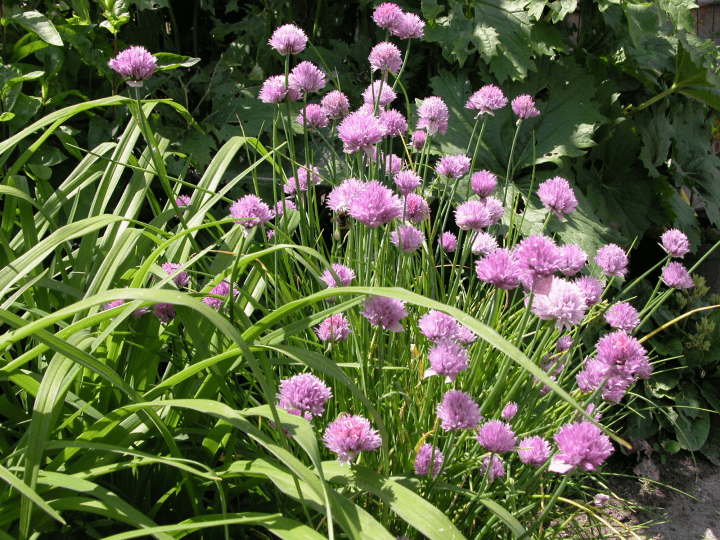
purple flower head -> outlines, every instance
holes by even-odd
[[[569,277],[573,276],[579,272],[587,262],[588,258],[587,254],[583,251],[581,247],[576,244],[565,244],[559,247],[560,261],[560,272]]]
[[[321,129],[327,127],[329,122],[325,111],[319,104],[308,104],[305,108],[301,110],[296,119],[299,124],[307,126],[309,128],[314,128]]]
[[[321,416],[325,410],[324,406],[327,400],[332,397],[332,392],[328,386],[315,375],[308,373],[302,373],[280,381],[279,392],[276,397],[278,401],[279,406],[289,412],[293,410],[298,410],[302,413],[309,413],[310,416]]]
[[[564,215],[574,212],[578,204],[577,199],[567,180],[558,176],[541,183],[538,189],[538,195],[546,209],[555,213],[560,221],[564,221]]]
[[[332,264],[332,268],[338,278],[338,283],[332,273],[329,269],[326,269],[320,278],[329,288],[341,286],[343,287],[348,286],[356,276],[355,271],[346,266],[335,263]]]
[[[369,421],[360,415],[350,415],[344,412],[334,421],[328,425],[323,438],[326,447],[332,452],[337,454],[338,460],[342,465],[353,462],[358,454],[363,451],[375,451],[383,444],[381,438],[377,430],[372,429]]]
[[[630,332],[636,328],[640,322],[638,311],[631,305],[627,302],[621,302],[614,305],[607,310],[604,315],[605,319],[612,328]]]
[[[661,235],[662,248],[670,255],[675,258],[684,258],[684,255],[690,251],[690,247],[688,238],[684,233],[677,229],[670,229]]]
[[[423,37],[425,23],[418,15],[411,13],[403,13],[395,27],[390,29],[390,33],[402,39],[419,38]]]
[[[482,170],[473,174],[471,178],[471,188],[479,197],[483,198],[492,195],[497,185],[497,176],[491,172],[486,170]]]
[[[473,200],[467,201],[459,205],[455,211],[455,220],[458,227],[464,230],[471,230],[478,231],[495,223],[497,223],[502,216],[502,204],[495,197],[487,197],[484,201],[478,200]]]
[[[483,458],[481,469],[483,475],[487,474],[487,480],[488,484],[492,484],[495,479],[505,477],[506,473],[503,460],[498,455],[492,455],[492,463],[490,462],[491,456],[488,455]],[[490,464],[490,469],[488,472],[488,467]]]
[[[500,288],[508,290],[516,288],[519,284],[521,271],[514,256],[509,250],[502,248],[492,252],[476,263],[476,271],[478,279]]]
[[[564,474],[576,468],[593,471],[602,464],[613,451],[613,447],[608,436],[603,434],[599,428],[588,421],[563,425],[554,438],[559,448],[559,453],[554,456],[548,470]]]
[[[534,436],[523,439],[519,444],[517,449],[520,460],[527,465],[538,467],[544,464],[550,456],[551,447],[547,440],[539,436]]]
[[[290,196],[297,195],[298,186],[301,193],[307,192],[309,185],[315,185],[321,182],[318,169],[311,165],[309,170],[307,164],[305,166],[299,167],[297,173],[297,182],[294,176],[289,177],[283,187],[284,193]]]
[[[432,467],[432,476],[436,477],[441,471],[444,460],[444,457],[440,449],[435,447],[432,444],[426,443],[422,445],[417,453],[414,466],[416,475],[425,476],[429,475]]]
[[[468,345],[476,341],[478,337],[475,333],[468,328],[460,324],[458,333],[455,338],[455,341],[462,345]]]
[[[189,196],[185,195],[180,195],[175,201],[177,206],[180,207],[184,207],[189,206],[191,202],[191,198]]]
[[[417,109],[419,120],[417,124],[417,129],[425,129],[430,136],[435,135],[438,131],[443,134],[447,133],[449,113],[447,105],[440,97],[432,96],[425,99],[421,105]]]
[[[225,279],[212,288],[209,293],[210,294],[223,297],[227,297],[229,295],[231,287],[228,279]],[[224,302],[222,298],[206,297],[201,300],[206,304],[218,311]],[[232,287],[233,291],[233,297],[236,298],[240,292],[238,286],[236,285]]]
[[[429,205],[425,199],[419,195],[411,193],[406,198],[405,208],[407,219],[415,223],[421,222],[430,218],[430,212]]]
[[[347,116],[338,126],[338,136],[343,142],[344,146],[343,151],[346,153],[354,153],[360,151],[370,152],[373,146],[382,140],[385,135],[385,129],[380,122],[378,118],[363,111],[357,111]]]
[[[501,413],[501,417],[506,421],[510,421],[516,415],[518,411],[518,404],[514,402],[510,402],[506,404]]]
[[[276,201],[275,210],[275,216],[278,218],[283,217],[285,210],[297,210],[296,205],[289,199],[284,199],[284,209],[283,206],[283,200]]]
[[[584,318],[587,308],[583,294],[575,284],[561,278],[553,277],[548,294],[536,294],[533,298],[531,312],[543,320],[555,320],[557,329],[564,327],[569,331],[573,325],[580,324]]]
[[[231,204],[230,211],[231,216],[237,220],[235,222],[240,224],[247,229],[257,226],[269,221],[273,218],[273,213],[267,204],[258,197],[253,194],[249,194]]]
[[[443,400],[437,407],[437,414],[441,421],[441,426],[444,431],[448,431],[456,429],[474,429],[480,421],[481,417],[478,406],[474,400],[466,393],[458,390],[450,390],[444,395]]]
[[[302,29],[293,24],[286,24],[276,29],[273,33],[269,41],[269,45],[283,56],[290,54],[294,55],[298,54],[304,50],[308,40],[307,36]]]
[[[680,262],[672,262],[662,270],[662,281],[669,287],[677,289],[687,289],[692,288],[694,284],[690,275],[686,268]]]
[[[125,304],[125,299],[120,299],[118,300],[114,300],[103,304],[100,310],[103,311],[109,310],[123,305]],[[136,310],[132,313],[133,317],[137,318],[145,314],[150,312],[150,307],[143,307]]]
[[[173,304],[165,303],[156,304],[153,308],[154,313],[161,323],[165,324],[169,324],[176,316],[176,312]]]
[[[456,342],[449,339],[444,339],[439,341],[431,347],[428,356],[431,368],[425,370],[423,378],[437,375],[446,377],[446,382],[453,382],[459,373],[465,370],[469,367],[469,358],[466,350]]]
[[[451,253],[455,251],[457,247],[458,242],[457,237],[453,232],[446,231],[439,237],[438,242],[442,250],[447,253]]]
[[[573,346],[574,342],[572,336],[564,336],[558,339],[556,346],[557,352],[564,352],[568,350]]]
[[[413,132],[411,141],[412,145],[417,151],[421,151],[424,147],[427,139],[427,133],[422,130],[418,130]]]
[[[463,154],[458,154],[453,156],[444,156],[441,158],[436,166],[436,173],[454,179],[460,178],[468,173],[471,163],[471,159],[467,156]]]
[[[560,251],[554,241],[545,235],[534,235],[524,239],[514,247],[514,252],[521,270],[523,285],[541,295],[547,294],[552,283],[551,276],[560,269],[561,264]]]
[[[451,316],[436,310],[430,310],[418,320],[418,324],[421,334],[428,338],[433,343],[445,340],[451,340],[455,339],[459,331],[460,327],[459,323]]]
[[[650,378],[652,367],[648,361],[647,352],[637,339],[628,335],[623,330],[618,330],[601,337],[596,346],[597,360],[614,369],[612,375],[619,371],[630,377]]]
[[[349,323],[343,314],[336,314],[324,320],[315,330],[316,333],[319,339],[324,342],[331,342],[346,341],[351,331]]]
[[[383,164],[385,171],[386,175],[391,177],[398,173],[402,168],[403,163],[401,158],[395,154],[384,155],[381,151],[380,156],[381,161],[382,160]]]
[[[411,170],[403,170],[395,174],[393,178],[394,182],[396,185],[399,193],[403,196],[407,196],[422,184],[422,178]]]
[[[408,124],[404,115],[395,109],[381,110],[379,117],[381,123],[384,127],[389,137],[394,137],[399,136],[408,130]]]
[[[472,95],[468,100],[465,107],[479,112],[476,116],[487,113],[494,116],[494,111],[499,109],[507,105],[508,101],[500,88],[494,85],[486,85]]]
[[[420,248],[424,239],[424,233],[412,225],[400,225],[397,231],[391,232],[391,242],[402,251],[406,253],[411,253]]]
[[[403,207],[402,202],[390,189],[384,186],[377,181],[375,180],[366,183],[363,187],[350,202],[349,215],[365,225],[372,228],[391,222],[392,220],[401,216]]]
[[[178,288],[184,287],[189,283],[190,279],[186,271],[180,271],[173,279]],[[162,268],[169,276],[179,269],[182,265],[178,263],[171,263],[167,262],[162,264]]]
[[[324,96],[321,101],[321,106],[324,110],[328,118],[335,120],[343,118],[348,115],[350,105],[347,96],[342,92],[338,90],[333,90]]]
[[[385,75],[389,72],[397,75],[402,66],[402,61],[400,49],[392,43],[388,42],[381,42],[374,46],[369,55],[369,62],[373,71],[379,70]]]
[[[362,94],[365,104],[374,108],[375,104],[378,103],[380,108],[386,108],[397,96],[387,81],[379,80],[372,83]]]
[[[596,304],[600,300],[605,286],[596,278],[589,276],[582,276],[573,281],[579,288],[585,299],[586,305],[590,307]]]
[[[333,210],[338,213],[347,214],[349,211],[351,203],[356,197],[358,193],[362,191],[365,185],[364,183],[354,178],[350,178],[345,180],[331,191],[327,198],[327,205]]]
[[[512,101],[511,106],[514,113],[521,119],[531,118],[539,115],[540,113],[535,107],[535,103],[531,96],[527,94],[524,94],[517,97]]]
[[[379,5],[375,10],[373,14],[373,19],[378,26],[392,31],[397,28],[404,13],[400,7],[396,4],[387,2]]]
[[[377,296],[370,296],[365,300],[364,309],[361,313],[373,326],[380,326],[384,329],[396,332],[405,332],[399,321],[409,314],[405,309],[405,302],[392,298]]]
[[[517,441],[514,433],[509,425],[499,420],[491,420],[482,425],[478,431],[477,440],[487,451],[499,454],[510,452],[514,450]]]
[[[482,257],[491,253],[498,249],[498,244],[496,238],[485,231],[479,231],[472,242],[471,250],[474,255]]]
[[[290,88],[298,90],[307,93],[316,92],[324,88],[326,83],[324,73],[315,65],[308,61],[304,61],[299,64],[290,72],[288,80]]]
[[[624,250],[615,244],[611,243],[599,249],[594,259],[595,263],[601,268],[602,272],[605,276],[623,277],[627,272],[628,259]]]
[[[275,75],[277,76],[272,76],[265,80],[259,93],[259,99],[266,103],[274,103],[272,104],[282,103],[288,93],[288,90],[285,84],[285,79],[284,75]],[[299,90],[292,88],[289,91],[289,97],[290,101],[297,101],[303,96]]]
[[[121,52],[114,58],[109,61],[108,65],[125,79],[128,85],[132,87],[141,87],[144,81],[150,78],[156,69],[157,61],[155,57],[151,54],[143,46],[133,46]]]

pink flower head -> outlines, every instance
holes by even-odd
[[[501,416],[505,421],[510,421],[516,415],[518,411],[518,407],[517,403],[513,402],[508,402],[505,406],[502,411]]]
[[[294,55],[298,54],[304,50],[308,40],[307,36],[303,30],[293,24],[286,24],[276,29],[273,33],[269,41],[269,45],[283,56],[290,54]]]
[[[334,120],[343,118],[348,115],[350,105],[347,96],[339,90],[333,90],[324,96],[321,101],[321,106],[325,112],[328,118]]]
[[[374,108],[375,104],[379,103],[379,108],[385,108],[398,96],[392,89],[388,82],[382,80],[378,80],[369,85],[362,94],[365,103]]]
[[[383,444],[381,438],[377,430],[372,429],[370,422],[362,416],[343,413],[333,422],[328,425],[323,438],[326,447],[338,456],[338,460],[342,465],[353,462],[358,454],[363,451],[375,451]]]
[[[382,140],[386,133],[384,128],[377,117],[362,111],[357,111],[347,116],[338,126],[338,136],[343,142],[344,146],[343,151],[346,153],[354,153],[360,151],[370,152],[373,146]]]
[[[421,222],[429,219],[430,213],[429,205],[425,199],[419,195],[411,193],[406,198],[406,202],[405,206],[407,219],[415,223]]]
[[[332,398],[332,391],[325,383],[316,376],[310,373],[302,373],[283,380],[279,383],[279,392],[276,397],[278,401],[279,406],[288,412],[297,411],[301,414],[313,417],[321,416],[325,410],[324,406],[328,399]]]
[[[396,184],[398,191],[402,196],[406,196],[422,185],[422,178],[411,170],[403,170],[395,174],[393,178],[395,184]]]
[[[133,46],[121,52],[114,58],[109,61],[108,65],[125,79],[128,85],[132,87],[141,87],[144,81],[150,78],[156,69],[157,61],[155,57],[151,54],[143,46]]]
[[[499,109],[507,105],[508,101],[500,88],[494,85],[486,85],[472,95],[468,100],[466,104],[466,108],[479,111],[476,117],[486,113],[494,116],[494,111]]]
[[[478,431],[477,440],[487,451],[499,454],[510,452],[514,450],[517,441],[514,433],[509,425],[499,420],[491,420],[482,425]]]
[[[563,352],[569,350],[573,346],[574,342],[572,336],[564,336],[559,338],[556,344],[556,350],[559,352]]]
[[[503,459],[496,455],[492,455],[492,463],[490,454],[483,458],[481,468],[481,472],[483,475],[487,475],[487,480],[488,484],[492,484],[495,479],[505,477],[506,473]],[[488,466],[490,467],[488,472]]]
[[[628,259],[624,250],[615,244],[611,243],[599,249],[594,259],[595,263],[600,267],[604,275],[608,276],[623,277],[627,272]]]
[[[372,17],[375,22],[378,26],[392,31],[397,28],[404,13],[400,7],[396,4],[387,2],[379,5],[375,10]]]
[[[489,171],[483,170],[473,174],[471,178],[471,187],[478,196],[483,198],[492,195],[497,185],[497,176]]]
[[[284,201],[282,200],[277,201],[275,207],[275,216],[278,218],[283,217],[285,210],[297,210],[296,205],[289,199],[284,199]]]
[[[535,103],[531,96],[527,94],[523,94],[514,99],[511,104],[513,112],[521,119],[531,118],[539,115],[540,113],[535,107]]]
[[[519,285],[521,270],[514,255],[507,248],[502,248],[492,252],[476,263],[476,272],[479,279],[490,284],[506,290],[514,289]]]
[[[392,43],[388,42],[381,42],[374,46],[369,55],[369,62],[373,71],[379,70],[385,74],[391,72],[397,75],[402,66],[402,61],[400,49]]]
[[[565,244],[559,247],[560,261],[560,272],[569,277],[573,276],[579,272],[587,262],[588,258],[587,254],[576,244]]]
[[[210,290],[209,294],[223,297],[227,297],[230,293],[231,288],[229,280],[225,279],[219,283]],[[224,302],[223,298],[208,297],[203,297],[202,302],[218,311]],[[237,285],[232,287],[233,293],[233,298],[237,297],[240,291]]]
[[[269,221],[273,218],[273,213],[267,204],[258,197],[253,194],[249,194],[231,204],[230,211],[231,216],[237,220],[235,222],[240,224],[247,229],[257,226]]]
[[[412,225],[400,225],[397,231],[391,232],[391,242],[402,251],[406,253],[411,253],[420,248],[424,239],[424,233]]]
[[[546,209],[555,213],[560,221],[563,221],[564,215],[574,212],[578,203],[577,199],[567,180],[558,176],[541,183],[538,189],[538,195]]]
[[[519,444],[517,449],[520,460],[527,465],[538,467],[544,464],[550,456],[551,447],[547,440],[539,436],[534,436],[523,439]]]
[[[265,103],[271,103],[275,104],[282,103],[288,94],[288,90],[285,83],[285,79],[284,75],[275,75],[277,76],[272,76],[265,80],[259,93],[259,99]],[[289,97],[290,101],[296,101],[301,99],[302,95],[300,91],[292,87],[289,91]]]
[[[417,124],[417,129],[425,129],[430,136],[435,135],[438,131],[443,134],[447,133],[449,113],[447,105],[440,97],[432,96],[425,99],[422,104],[418,107],[418,111],[419,120]]]
[[[381,123],[384,127],[389,137],[394,137],[399,136],[408,130],[408,124],[404,115],[395,109],[381,110],[379,118]]]
[[[335,187],[330,193],[327,198],[327,205],[333,210],[338,213],[347,214],[349,211],[351,203],[356,197],[358,193],[362,191],[365,185],[363,182],[354,178],[350,178],[343,181],[340,185]]]
[[[337,276],[338,281],[336,283],[336,279],[330,270],[326,269],[320,278],[329,288],[341,286],[344,287],[350,285],[352,281],[356,276],[355,272],[350,268],[341,264],[334,263],[332,265],[332,269]]]
[[[675,258],[684,258],[684,255],[690,251],[690,247],[688,238],[684,233],[677,229],[670,229],[661,235],[662,248],[670,255]]]
[[[289,87],[307,93],[316,92],[324,88],[326,83],[324,73],[314,64],[308,61],[304,61],[299,64],[290,72],[288,80]]]
[[[418,320],[418,324],[421,334],[428,338],[433,343],[444,340],[454,340],[458,334],[460,329],[459,323],[451,316],[436,310],[430,310]]]
[[[443,400],[437,407],[437,414],[441,421],[441,426],[444,431],[448,431],[458,429],[474,429],[480,421],[481,417],[478,406],[474,400],[466,393],[458,390],[450,390],[444,395]]]
[[[454,341],[447,339],[442,339],[432,346],[428,354],[428,358],[431,367],[424,372],[424,378],[437,375],[446,377],[446,382],[453,382],[459,373],[465,370],[469,367],[469,359],[467,350]]]
[[[425,23],[418,15],[411,13],[403,13],[396,26],[390,29],[390,33],[402,39],[419,38],[423,37]]]
[[[672,262],[662,270],[662,281],[669,287],[677,289],[688,289],[694,286],[692,279],[687,269],[680,262]]]
[[[478,231],[495,223],[497,223],[502,216],[502,203],[493,197],[488,197],[484,201],[478,200],[473,200],[467,201],[459,205],[455,211],[455,219],[457,226],[461,229]]]
[[[411,141],[412,145],[415,150],[420,151],[424,148],[427,138],[427,133],[423,130],[418,130],[413,132]]]
[[[108,310],[124,305],[125,303],[125,299],[119,299],[104,303],[100,309],[102,311]],[[133,311],[132,315],[136,318],[140,317],[145,314],[150,312],[150,307],[143,307]]]
[[[169,324],[176,316],[176,312],[173,304],[165,303],[156,304],[153,308],[154,313],[161,323],[165,324]]]
[[[351,331],[349,323],[343,314],[336,314],[324,320],[315,330],[316,333],[319,339],[324,342],[331,342],[346,341]]]
[[[579,389],[583,392],[589,393],[594,391],[603,385],[602,392],[603,399],[614,402],[619,403],[627,390],[634,381],[633,377],[628,375],[621,370],[616,369],[600,360],[593,358],[587,358],[584,364],[585,369],[577,373],[576,377]]]
[[[604,317],[608,324],[613,328],[629,332],[635,329],[640,322],[638,311],[631,305],[627,302],[621,302],[612,306],[605,312]]]
[[[189,283],[190,279],[186,271],[183,270],[174,276],[173,280],[179,289],[180,288],[184,287]],[[162,268],[168,275],[172,274],[182,267],[182,265],[178,263],[171,263],[167,262],[162,264]]]
[[[384,329],[396,332],[405,332],[399,321],[409,314],[405,309],[405,302],[392,298],[377,296],[370,296],[365,300],[364,309],[361,314],[367,318],[370,323],[375,326],[380,326]]]
[[[552,239],[544,235],[534,235],[524,239],[514,247],[514,252],[521,270],[523,285],[541,295],[547,293],[552,282],[549,277],[559,270],[561,265],[560,250]]]
[[[451,156],[443,156],[439,161],[436,167],[436,173],[454,179],[460,178],[468,173],[471,165],[471,160],[467,155],[462,154]]]
[[[401,216],[403,208],[402,201],[388,188],[384,186],[377,181],[373,180],[365,184],[363,187],[350,202],[349,215],[365,225],[372,228],[391,222],[392,220]]]
[[[432,467],[432,476],[436,477],[441,471],[444,460],[444,457],[440,449],[435,447],[431,444],[425,442],[420,448],[416,456],[414,467],[416,475],[425,476],[429,475]]]
[[[184,207],[189,206],[191,202],[191,198],[189,196],[185,195],[180,195],[175,201],[177,206],[180,207]]]
[[[381,151],[380,156],[382,163],[381,167],[384,167],[385,173],[386,175],[391,177],[398,173],[401,169],[403,164],[401,158],[395,154],[384,155]]]
[[[557,329],[564,327],[569,331],[573,325],[580,324],[584,318],[587,308],[583,294],[575,284],[560,278],[552,277],[550,289],[547,294],[536,294],[533,298],[531,312],[543,320],[555,320]]]
[[[309,128],[314,128],[321,129],[327,127],[329,122],[325,111],[319,104],[309,104],[302,109],[296,118],[296,120],[299,124],[304,125]]]
[[[564,474],[576,468],[593,471],[603,463],[613,452],[613,447],[608,436],[603,434],[599,428],[588,421],[563,425],[554,438],[560,450],[553,458],[549,468],[550,471]]]
[[[297,195],[298,185],[301,194],[308,190],[309,185],[316,185],[321,182],[318,169],[311,165],[309,170],[307,164],[305,166],[299,167],[297,173],[297,182],[295,177],[289,177],[283,187],[285,194],[290,196]]]
[[[574,281],[574,282],[579,288],[584,297],[586,305],[590,307],[596,304],[600,299],[604,290],[604,285],[596,278],[589,276],[582,276]]]
[[[614,373],[620,371],[630,377],[638,377],[646,379],[650,377],[653,368],[648,361],[647,352],[637,339],[628,335],[622,329],[607,334],[598,340],[596,347],[597,355],[597,360],[612,368]]]
[[[453,232],[446,231],[439,237],[438,242],[442,250],[447,253],[451,253],[455,251],[457,247],[458,242],[457,237]]]
[[[484,231],[479,231],[472,242],[471,250],[474,255],[482,257],[491,253],[498,249],[499,246],[495,237]]]

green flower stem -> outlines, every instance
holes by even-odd
[[[638,112],[652,105],[656,102],[666,97],[677,90],[678,88],[674,83],[671,87],[656,95],[651,98],[637,107],[629,109],[627,113],[632,114]]]
[[[530,538],[530,536],[540,525],[544,523],[545,519],[553,508],[559,497],[567,486],[569,476],[566,472],[559,486],[554,491],[549,501],[541,514],[533,523],[523,536],[518,540],[524,540]]]
[[[509,183],[512,181],[513,173],[512,169],[513,163],[513,156],[519,132],[522,125],[522,118],[517,121],[516,129],[514,134],[508,159],[508,164],[506,170],[506,174],[504,191],[502,203],[503,201],[503,206],[505,206],[506,202],[508,187]]]
[[[483,115],[483,120],[479,136],[476,142],[471,164],[470,172],[471,176],[474,170],[475,172],[475,167],[479,149],[481,145],[484,138],[484,134],[487,123],[487,115]],[[471,182],[469,178],[466,190],[465,199],[469,199],[471,191]],[[468,145],[467,152],[469,152],[471,145],[472,139],[475,133],[478,124],[479,118],[476,121],[470,141]]]

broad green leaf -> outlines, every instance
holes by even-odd
[[[678,441],[683,448],[694,452],[699,450],[705,443],[709,435],[711,422],[709,417],[691,419],[681,411],[677,419],[674,424],[676,437]]]
[[[3,112],[0,116],[0,122],[4,122],[12,120],[15,116],[15,114],[11,112]]]
[[[28,30],[36,34],[44,41],[52,45],[62,47],[64,44],[54,25],[43,15],[40,12],[32,10],[33,11],[26,11],[16,14],[10,16],[10,18]]]
[[[182,67],[191,67],[201,61],[200,58],[196,58],[170,53],[164,53],[155,53],[154,56],[157,60],[157,64],[156,71],[163,71],[176,69]]]

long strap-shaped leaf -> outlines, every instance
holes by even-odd
[[[0,479],[6,482],[28,499],[34,503],[56,520],[63,524],[67,524],[60,515],[31,488],[25,484],[18,478],[4,467],[0,466]]]

